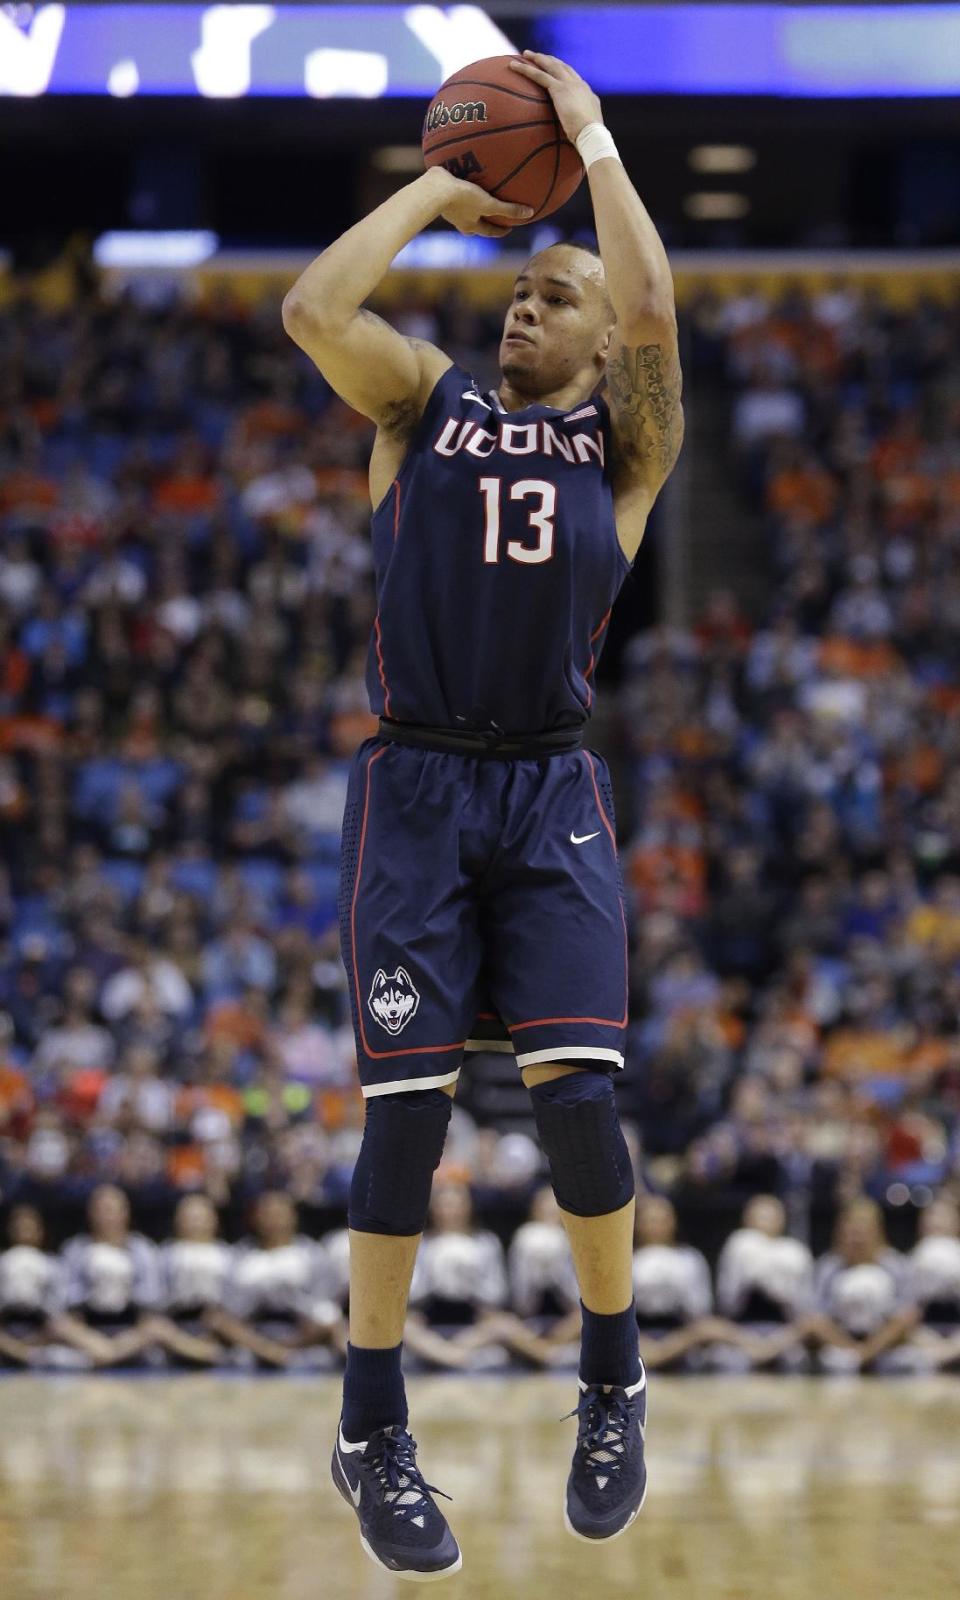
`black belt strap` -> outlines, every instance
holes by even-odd
[[[540,759],[582,748],[582,728],[578,727],[537,733],[506,734],[498,730],[460,730],[430,727],[395,721],[382,716],[379,720],[379,737],[385,741],[437,751],[499,760]]]

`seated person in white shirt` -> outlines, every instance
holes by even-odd
[[[674,1206],[665,1196],[639,1195],[637,1200],[633,1276],[635,1304],[645,1366],[650,1370],[672,1366],[681,1368],[692,1351],[715,1342],[725,1328],[713,1314],[713,1297],[709,1266],[704,1256],[693,1247],[677,1243],[677,1218]]]
[[[551,1184],[542,1184],[532,1196],[527,1220],[517,1229],[509,1245],[507,1257],[510,1300],[513,1310],[536,1331],[554,1336],[569,1324],[571,1339],[578,1339],[580,1329],[580,1299],[569,1243],[561,1221],[561,1214]]]
[[[786,1215],[782,1202],[773,1195],[757,1195],[745,1205],[741,1227],[729,1236],[720,1254],[717,1269],[717,1298],[719,1311],[743,1332],[731,1335],[728,1341],[749,1354],[754,1365],[763,1365],[802,1345],[804,1337],[803,1319],[813,1308],[814,1260],[807,1244],[786,1235]]]
[[[251,1351],[263,1366],[287,1368],[296,1354],[310,1347],[328,1345],[346,1355],[347,1324],[331,1295],[330,1273],[325,1252],[319,1244],[299,1233],[296,1206],[284,1191],[268,1191],[260,1195],[253,1208],[253,1237],[236,1246],[222,1307],[211,1308],[206,1319],[209,1330],[230,1346]]]
[[[946,1194],[940,1194],[920,1213],[918,1242],[907,1256],[907,1274],[912,1296],[919,1308],[921,1321],[912,1341],[933,1367],[942,1368],[960,1361],[960,1205]]]
[[[167,1319],[182,1341],[169,1352],[185,1365],[211,1365],[222,1359],[225,1348],[210,1330],[211,1315],[223,1307],[233,1259],[231,1247],[218,1237],[219,1223],[216,1208],[206,1194],[185,1195],[178,1203],[174,1216],[174,1237],[160,1247],[161,1303]]]
[[[429,1222],[420,1246],[412,1282],[405,1340],[412,1351],[430,1364],[448,1367],[464,1367],[478,1350],[498,1346],[536,1365],[548,1365],[556,1359],[550,1340],[541,1337],[505,1306],[509,1295],[503,1246],[494,1234],[475,1228],[470,1190],[464,1183],[449,1181],[435,1183],[430,1209]]]
[[[44,1249],[44,1224],[39,1211],[31,1205],[17,1205],[11,1211],[6,1230],[8,1248],[0,1254],[0,1360],[23,1366],[41,1363],[46,1346],[52,1343],[65,1344],[97,1361],[106,1350],[97,1336],[64,1310],[64,1277],[61,1261]]]
[[[89,1233],[69,1240],[61,1253],[65,1278],[64,1301],[73,1315],[98,1341],[93,1358],[99,1366],[126,1365],[159,1348],[175,1354],[204,1360],[204,1342],[191,1339],[160,1312],[161,1290],[158,1246],[130,1229],[130,1206],[125,1194],[113,1185],[102,1184],[93,1191],[88,1206]]]
[[[911,1338],[920,1321],[920,1312],[909,1284],[905,1259],[887,1245],[881,1209],[874,1201],[860,1197],[845,1207],[837,1220],[832,1251],[817,1262],[815,1273],[816,1310],[802,1321],[807,1342],[818,1350],[821,1363],[828,1370],[869,1370],[876,1362],[882,1370],[888,1353]]]

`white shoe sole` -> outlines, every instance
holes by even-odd
[[[361,1532],[360,1543],[367,1556],[382,1570],[399,1579],[421,1583],[428,1583],[438,1581],[454,1574],[462,1568],[462,1552],[458,1549],[456,1561],[439,1570],[425,1572],[417,1570],[401,1571],[390,1566],[378,1556]],[[337,1476],[334,1485],[356,1514],[357,1509],[349,1490],[338,1461],[335,1462]]]
[[[643,1494],[639,1504],[627,1522],[619,1529],[610,1535],[591,1536],[580,1533],[571,1523],[565,1501],[564,1506],[564,1524],[567,1531],[577,1540],[592,1545],[607,1542],[611,1542],[627,1532],[642,1511],[647,1496],[648,1482],[644,1486]]]

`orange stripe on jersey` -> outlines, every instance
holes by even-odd
[[[591,636],[589,641],[592,646],[608,624],[612,611],[612,606],[604,616]],[[596,664],[594,651],[591,651],[590,659],[584,674],[585,681],[589,680]],[[587,710],[592,704],[592,688],[587,681]]]
[[[384,713],[389,717],[391,713],[389,688],[386,680],[382,649],[382,634],[379,609],[374,622],[378,671],[382,687],[384,691]]]

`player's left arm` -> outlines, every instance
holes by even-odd
[[[639,488],[650,506],[677,460],[683,437],[680,366],[673,280],[666,252],[653,222],[616,154],[593,161],[588,170],[598,242],[616,322],[606,368],[609,407],[620,472],[630,485]],[[563,130],[573,144],[588,125],[604,122],[599,99],[573,68],[552,56],[527,51],[514,68],[548,90]]]

